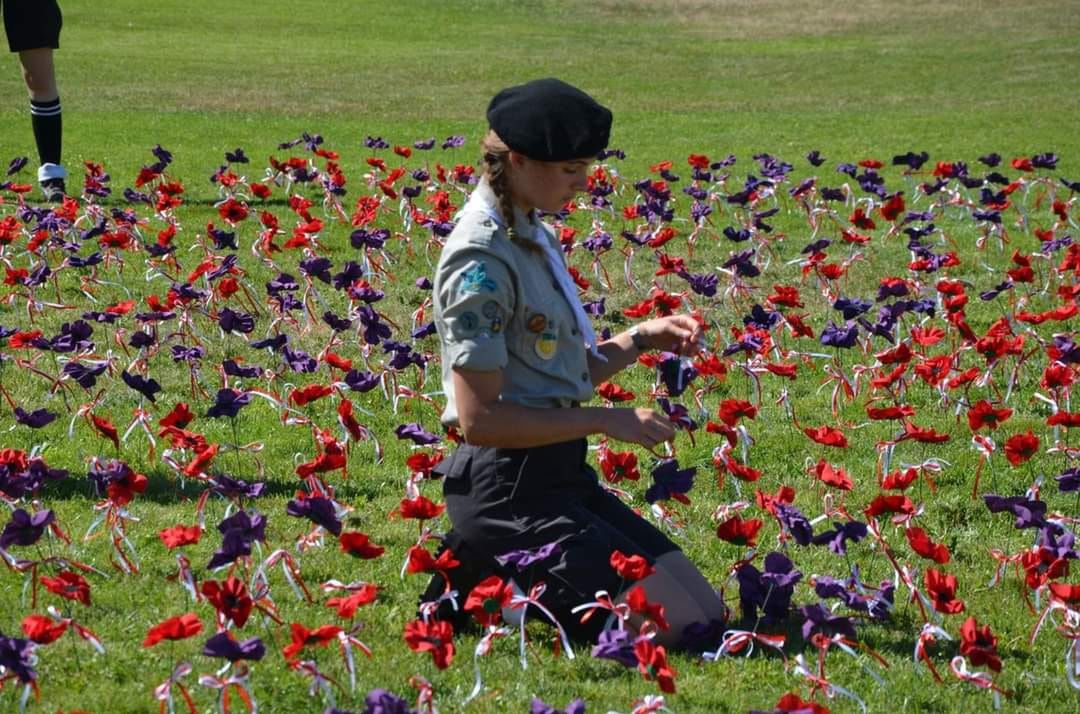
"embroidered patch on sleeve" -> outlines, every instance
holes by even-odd
[[[478,293],[482,291],[491,292],[495,292],[497,288],[497,283],[487,275],[485,262],[478,262],[477,264],[462,273],[458,287],[459,293]]]

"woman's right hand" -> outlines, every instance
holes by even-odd
[[[605,410],[603,432],[611,438],[621,441],[635,443],[651,450],[661,443],[671,440],[675,434],[675,428],[665,416],[652,409],[644,408],[623,409],[619,408]]]

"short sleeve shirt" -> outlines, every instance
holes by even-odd
[[[558,245],[553,231],[543,223],[518,215],[516,225],[518,241],[511,241],[494,211],[495,196],[483,180],[460,216],[442,251],[434,281],[435,322],[441,344],[443,388],[448,402],[441,419],[447,425],[458,424],[452,377],[454,367],[477,371],[503,370],[503,387],[500,399],[532,407],[551,408],[587,400],[593,392],[585,345],[571,308],[554,277],[544,252],[521,244],[528,240],[545,240]]]

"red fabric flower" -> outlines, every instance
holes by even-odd
[[[338,616],[347,619],[351,619],[359,607],[374,602],[377,598],[379,587],[373,584],[366,583],[358,589],[345,596],[329,598],[325,606],[336,608]]]
[[[649,602],[643,586],[637,585],[627,592],[625,601],[632,611],[646,619],[653,621],[660,630],[668,630],[670,626],[665,617],[664,606],[660,603]]]
[[[37,614],[32,614],[27,616],[22,620],[21,627],[28,639],[40,645],[45,645],[53,642],[60,638],[67,630],[67,623],[63,621],[57,622],[49,617]]]
[[[441,572],[457,567],[461,564],[455,557],[452,550],[447,549],[442,552],[436,560],[429,551],[419,545],[412,545],[408,551],[406,572],[411,574],[415,573],[436,571]]]
[[[850,491],[853,487],[853,482],[842,467],[834,466],[821,458],[812,470],[816,478],[827,485],[846,491]]]
[[[750,519],[744,520],[736,515],[722,522],[717,529],[717,536],[722,540],[735,544],[752,548],[756,546],[757,535],[763,524],[761,519]]]
[[[1007,440],[1004,447],[1005,455],[1010,464],[1015,467],[1029,460],[1038,451],[1040,444],[1039,438],[1029,429],[1026,433],[1014,435]]]
[[[718,418],[723,422],[730,427],[734,427],[740,418],[744,418],[755,419],[759,409],[747,401],[736,399],[726,399],[721,402],[718,412]]]
[[[803,431],[809,438],[819,444],[841,448],[848,448],[848,443],[847,438],[843,432],[835,428],[827,426],[823,426],[815,428],[804,428]]]
[[[331,394],[333,389],[329,386],[314,384],[306,387],[294,390],[290,393],[289,398],[291,402],[301,407]]]
[[[1000,672],[1002,668],[1001,660],[997,652],[997,638],[991,631],[989,625],[979,626],[974,616],[969,616],[961,626],[960,631],[961,640],[960,647],[960,652],[974,666],[986,666],[995,672]]]
[[[294,660],[306,646],[318,646],[325,647],[339,635],[343,630],[340,626],[332,625],[323,625],[311,630],[299,623],[290,623],[291,637],[291,642],[282,649],[282,653],[286,660]]]
[[[90,606],[90,586],[83,576],[77,573],[65,570],[59,573],[56,578],[42,576],[41,581],[48,591],[63,598],[79,602],[86,606]]]
[[[158,532],[159,537],[168,549],[172,549],[183,546],[198,543],[201,537],[202,530],[198,525],[192,526],[177,525]]]
[[[244,582],[238,578],[231,576],[222,582],[210,580],[203,583],[201,587],[201,591],[223,620],[231,620],[238,627],[243,627],[247,621],[253,608],[253,601]]]
[[[502,618],[502,610],[510,605],[513,594],[513,590],[511,585],[496,575],[492,575],[478,583],[469,593],[464,607],[465,611],[471,613],[482,627],[500,624]]]
[[[455,652],[453,641],[453,628],[450,622],[439,620],[431,620],[427,622],[416,620],[406,624],[403,637],[407,645],[411,650],[419,652],[428,651],[432,653],[433,660],[438,670],[446,669],[452,662]]]
[[[611,554],[609,562],[611,566],[625,582],[635,582],[651,575],[655,572],[655,567],[649,563],[647,559],[640,555],[628,556],[616,549]]]
[[[948,548],[942,544],[933,543],[927,534],[922,528],[916,527],[908,527],[905,532],[909,544],[915,552],[922,557],[932,560],[940,564],[947,564],[950,559],[950,554]]]
[[[203,631],[203,624],[195,613],[189,613],[169,618],[150,628],[142,644],[143,648],[149,648],[164,640],[182,640],[198,634]]]
[[[899,513],[907,515],[914,513],[915,509],[914,503],[908,497],[901,494],[894,495],[878,495],[864,511],[865,515],[869,518],[878,516],[887,513]]]
[[[963,601],[956,598],[957,578],[953,575],[943,573],[932,568],[928,568],[925,573],[924,584],[927,594],[931,600],[935,610],[944,614],[957,614],[964,611],[965,605]]]
[[[602,473],[606,481],[613,484],[625,479],[635,481],[640,480],[640,474],[638,470],[638,458],[632,451],[619,452],[604,448],[600,449],[598,457]]]
[[[445,510],[445,504],[437,504],[421,495],[414,499],[402,499],[400,503],[399,510],[402,518],[408,519],[429,520],[438,516]]]
[[[647,681],[656,681],[663,692],[672,694],[676,691],[674,680],[677,674],[669,665],[666,658],[666,651],[664,647],[656,645],[649,639],[641,639],[634,644],[634,653],[638,660],[638,669]]]
[[[376,558],[382,555],[385,549],[381,546],[371,543],[368,535],[361,532],[343,532],[339,539],[341,551],[362,559],[371,559]]]
[[[995,429],[1002,423],[1009,419],[1013,413],[1013,409],[1007,408],[995,409],[987,400],[978,400],[967,413],[967,417],[970,429],[974,432],[984,428],[991,430]]]
[[[606,381],[597,386],[597,392],[600,397],[611,402],[623,402],[632,400],[636,397],[634,393],[624,389],[615,383]]]

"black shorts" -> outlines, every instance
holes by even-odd
[[[641,555],[653,564],[659,556],[679,549],[667,536],[599,485],[596,472],[586,462],[587,442],[583,439],[527,449],[487,448],[463,445],[450,456],[441,470],[445,473],[444,489],[447,511],[456,533],[472,548],[490,559],[517,550],[531,550],[555,541],[560,544],[560,552],[518,574],[511,568],[503,570],[524,590],[543,580],[547,587],[542,600],[569,630],[577,630],[569,612],[574,606],[594,600],[596,591],[605,590],[613,597],[628,587],[610,565],[610,555],[616,549],[628,555]],[[596,617],[595,625],[602,625],[605,618]]]
[[[56,0],[0,0],[4,25],[11,52],[44,48],[58,49],[60,32],[62,25],[62,13]]]

